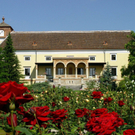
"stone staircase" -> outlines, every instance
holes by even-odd
[[[80,90],[81,89],[81,85],[61,85],[61,87],[64,87],[69,88],[75,90]]]

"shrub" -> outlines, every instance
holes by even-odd
[[[25,86],[31,91],[32,90],[35,92],[41,92],[45,89],[49,89],[47,88],[51,87],[48,81],[40,83],[31,84],[33,85],[29,85]]]

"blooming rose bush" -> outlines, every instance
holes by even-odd
[[[13,112],[14,121],[13,125],[16,131],[18,126],[26,129],[20,131],[23,132],[18,134],[26,134],[25,131],[29,132],[33,135],[42,134],[53,134],[52,129],[57,130],[58,134],[84,134],[84,132],[87,134],[102,134],[106,135],[121,134],[125,134],[127,129],[131,128],[131,131],[134,127],[134,113],[135,109],[134,104],[134,95],[130,93],[125,92],[107,91],[103,93],[100,90],[100,89],[92,91],[86,90],[88,91],[83,91],[77,92],[70,89],[67,89],[63,87],[59,88],[57,87],[48,89],[43,88],[41,93],[37,93],[38,91],[37,89],[35,94],[33,90],[31,93],[35,100],[34,101],[32,97],[32,101],[26,104],[22,104],[26,102],[17,102],[17,97],[22,97],[26,94],[19,94],[19,89],[17,94],[13,94],[9,99],[4,101],[6,101],[2,108],[6,106],[14,108],[14,114]],[[5,113],[1,111],[0,114],[0,127],[7,131],[11,131],[12,124],[11,117],[10,113]],[[119,107],[119,101],[121,101],[125,104],[121,107]],[[26,87],[24,92],[29,92]],[[9,93],[15,90],[13,89],[9,90]],[[4,95],[7,96],[8,92]],[[18,84],[18,85],[20,89],[20,84]],[[127,125],[124,124],[127,123]],[[9,127],[6,126],[9,125]],[[15,102],[15,107],[14,105]]]

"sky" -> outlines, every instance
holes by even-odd
[[[0,18],[5,17],[5,23],[9,24],[14,30],[15,31],[86,31],[109,30],[131,30],[135,31],[135,0],[0,0]],[[0,23],[3,22],[1,18]]]

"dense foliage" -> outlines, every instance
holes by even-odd
[[[29,96],[25,96],[23,92],[29,92],[22,84],[22,99],[19,93],[20,90],[13,90],[18,88],[17,87],[8,92],[17,93],[11,96],[5,100],[8,104],[7,108],[10,107],[10,111],[9,112],[2,109],[0,117],[1,117],[0,122],[0,126],[3,130],[0,132],[8,132],[15,131],[16,135],[18,130],[18,134],[22,135],[27,134],[27,135],[48,134],[46,135],[53,134],[64,135],[68,134],[73,135],[84,135],[82,134],[90,135],[88,134],[95,135],[116,135],[125,134],[129,132],[134,133],[135,125],[135,97],[133,93],[129,93],[125,91],[121,91],[117,92],[116,91],[112,91],[108,88],[106,88],[106,92],[102,93],[99,88],[95,90],[87,89],[87,91],[81,91],[77,92],[70,89],[67,89],[64,87],[59,88],[54,86],[50,88],[50,87],[46,88],[42,87],[42,92],[37,94],[38,88],[35,93],[32,89],[29,93],[33,96],[34,100],[25,104],[26,101],[30,100]],[[8,83],[0,84],[1,88],[2,86],[2,91],[7,90]],[[3,97],[8,97],[7,91]],[[3,100],[1,95],[0,100],[1,104]],[[16,105],[20,102],[20,106]],[[16,104],[10,104],[14,102]]]
[[[51,87],[49,83],[49,81],[44,81],[46,82],[39,83],[35,83],[31,85],[26,85],[28,89],[36,93],[39,93],[43,91],[43,89],[47,89]]]
[[[129,76],[130,81],[131,80],[134,80],[135,82],[135,32],[133,31],[131,31],[130,35],[127,36],[131,39],[130,40],[126,45],[125,43],[125,49],[129,51],[130,53],[128,58],[128,62],[129,62],[127,67],[123,66],[121,70],[122,77],[125,76]]]

